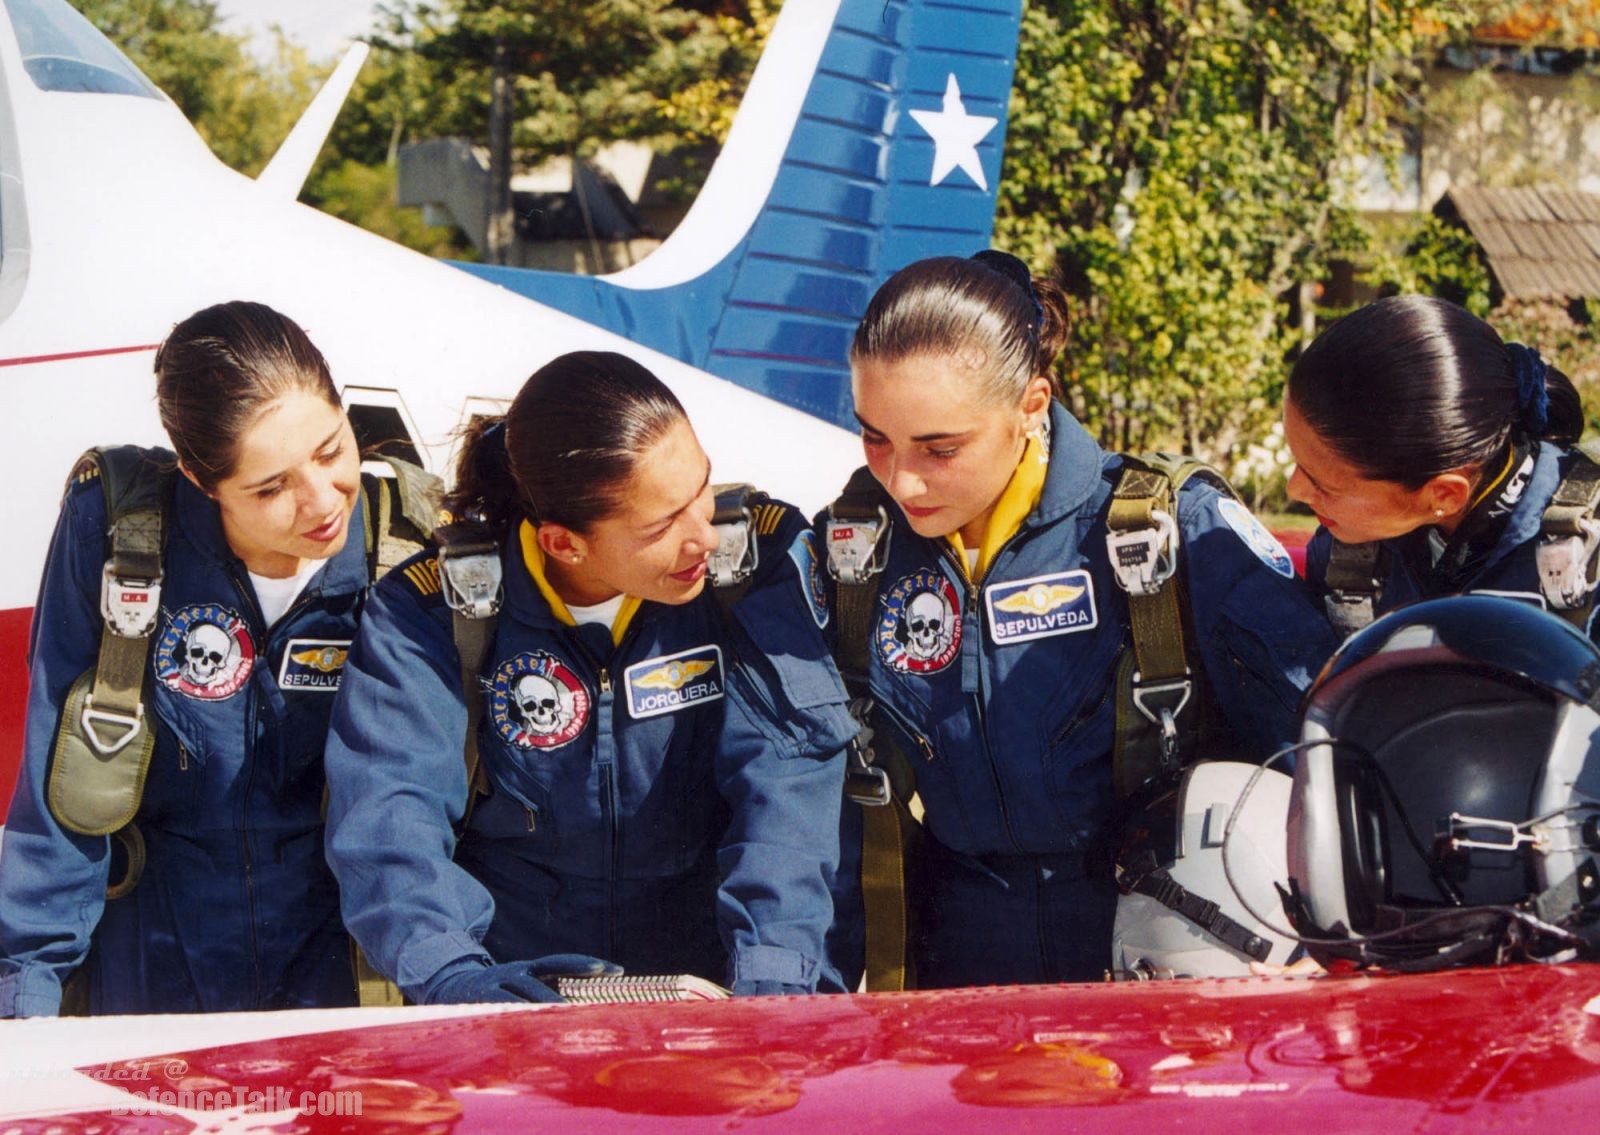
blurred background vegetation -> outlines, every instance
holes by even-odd
[[[1321,324],[1376,294],[1415,289],[1454,299],[1540,350],[1579,382],[1600,425],[1600,357],[1594,296],[1528,303],[1499,296],[1482,249],[1467,229],[1431,211],[1423,162],[1451,164],[1455,184],[1576,186],[1579,172],[1599,159],[1600,2],[1583,0],[1038,0],[1025,6],[994,241],[1065,282],[1075,306],[1073,345],[1062,365],[1074,412],[1115,448],[1181,448],[1223,465],[1262,508],[1280,508],[1287,458],[1274,425],[1289,361]],[[690,198],[729,125],[781,0],[392,0],[376,5],[368,39],[375,49],[303,194],[307,203],[433,256],[474,256],[461,233],[395,204],[396,155],[404,143],[452,134],[488,146],[496,178],[554,157],[582,158],[619,139],[680,155],[663,190]],[[207,0],[74,0],[189,116],[220,158],[247,174],[260,169],[332,67],[279,35],[275,52],[250,51]],[[1544,165],[1521,142],[1542,116],[1569,115],[1581,154]],[[1556,84],[1529,99],[1526,83]]]

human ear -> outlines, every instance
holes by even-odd
[[[1473,502],[1476,478],[1472,470],[1462,469],[1439,474],[1429,480],[1420,491],[1424,506],[1436,516],[1451,516],[1465,512]]]
[[[554,523],[545,523],[538,526],[536,532],[539,545],[546,556],[565,564],[576,564],[582,562],[588,554],[587,543],[582,536],[570,529]]]
[[[1038,428],[1046,418],[1052,399],[1052,386],[1049,378],[1042,375],[1034,375],[1025,387],[1020,404],[1020,408],[1023,415],[1025,431],[1030,432]]]

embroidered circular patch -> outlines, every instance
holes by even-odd
[[[828,597],[818,555],[815,532],[807,528],[799,533],[789,549],[789,555],[796,565],[800,578],[801,585],[814,621],[819,628],[825,628],[829,621]]]
[[[232,696],[243,686],[253,670],[256,654],[254,645],[244,620],[236,612],[214,604],[186,606],[170,618],[157,643],[153,662],[156,678],[168,688],[189,697],[201,700],[221,700]]]
[[[884,593],[874,636],[881,659],[890,668],[911,673],[933,673],[947,668],[959,653],[962,633],[959,598],[954,587],[941,572],[931,569],[922,569],[899,580]]]
[[[1277,538],[1241,503],[1230,498],[1224,498],[1218,501],[1218,510],[1231,529],[1237,534],[1257,557],[1274,571],[1287,578],[1294,578],[1295,572],[1291,558]]]
[[[590,696],[579,679],[567,665],[550,653],[537,651],[519,655],[497,666],[490,683],[490,711],[494,729],[503,740],[520,749],[553,749],[569,743],[583,732],[590,715]]]

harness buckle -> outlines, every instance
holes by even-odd
[[[1376,596],[1374,592],[1333,589],[1324,596],[1324,604],[1326,613],[1335,630],[1342,636],[1347,637],[1371,624],[1376,619]]]
[[[876,509],[876,518],[868,519],[859,518],[843,519],[830,508],[827,529],[828,569],[834,579],[847,585],[866,583],[882,571],[887,562],[888,548],[886,539],[890,526],[886,509],[880,505]]]
[[[467,618],[482,619],[497,615],[503,601],[503,570],[496,545],[470,544],[458,549],[449,547],[441,548],[438,558],[443,596],[451,610]]]
[[[759,543],[752,538],[753,514],[747,503],[748,486],[726,509],[720,499],[712,522],[719,536],[718,546],[708,559],[708,572],[713,586],[725,587],[742,583],[753,575],[759,563]]]
[[[1539,851],[1548,847],[1548,836],[1540,831],[1523,830],[1533,826],[1533,821],[1515,822],[1491,818],[1469,816],[1453,811],[1446,822],[1440,824],[1438,840],[1450,850],[1473,849],[1514,852],[1526,844]]]
[[[845,779],[845,794],[853,801],[861,806],[876,807],[885,806],[892,802],[892,785],[887,772],[876,764],[872,742],[875,732],[869,721],[873,703],[870,697],[860,696],[850,700],[848,711],[858,726],[858,731],[847,744],[847,767]]]
[[[86,695],[80,718],[84,733],[92,746],[103,756],[110,756],[122,750],[137,737],[143,727],[144,708],[142,704],[136,705],[133,714],[94,708],[92,695]],[[119,737],[104,738],[97,727],[102,725],[119,728],[124,731]]]
[[[1152,510],[1153,526],[1121,531],[1108,531],[1106,539],[1109,558],[1119,586],[1131,596],[1155,595],[1177,570],[1178,531],[1173,516],[1161,510]]]
[[[117,575],[112,562],[108,560],[103,569],[100,607],[102,619],[113,634],[125,638],[146,638],[153,629],[158,618],[161,589],[161,576],[146,580]]]
[[[1583,533],[1563,536],[1555,535],[1545,537],[1536,547],[1536,561],[1545,599],[1553,607],[1563,611],[1581,607],[1595,584],[1589,580],[1589,566],[1600,546],[1600,521],[1588,516],[1575,522]]]
[[[1182,677],[1145,683],[1138,671],[1133,674],[1131,691],[1133,704],[1146,719],[1159,728],[1163,764],[1169,768],[1177,764],[1179,741],[1177,719],[1189,701],[1194,685],[1186,668]]]

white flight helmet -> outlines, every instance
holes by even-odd
[[[1293,781],[1285,774],[1238,762],[1212,761],[1193,764],[1165,791],[1158,790],[1124,827],[1115,865],[1120,894],[1112,943],[1113,976],[1119,979],[1248,976],[1251,960],[1284,965],[1296,948],[1296,942],[1263,923],[1252,911],[1287,929],[1279,888],[1287,877],[1285,830]],[[1248,785],[1248,794],[1233,816]]]

